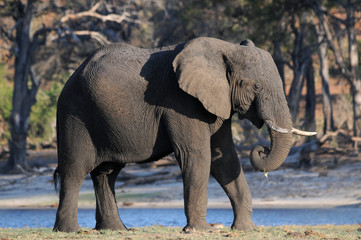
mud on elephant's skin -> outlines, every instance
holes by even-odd
[[[158,49],[140,49],[123,43],[104,46],[95,52],[75,71],[66,84],[58,100],[57,123],[58,151],[58,165],[53,178],[60,182],[60,197],[54,230],[70,232],[78,230],[77,207],[78,196],[81,184],[90,172],[94,185],[96,200],[96,229],[126,229],[119,216],[114,191],[115,180],[119,172],[127,163],[142,163],[156,160],[174,152],[182,172],[184,187],[184,203],[187,222],[184,230],[199,229],[208,229],[210,225],[206,222],[207,190],[210,174],[218,181],[230,199],[234,214],[233,229],[251,229],[254,225],[251,219],[252,208],[251,194],[234,148],[231,131],[231,116],[236,112],[241,119],[246,118],[259,128],[265,123],[268,127],[271,139],[271,148],[257,147],[251,151],[251,162],[255,168],[261,171],[271,171],[280,166],[286,157],[292,144],[292,134],[306,135],[311,133],[303,132],[293,128],[280,77],[270,54],[256,47],[248,40],[235,44],[212,38],[197,38],[186,43]]]

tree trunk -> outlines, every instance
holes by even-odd
[[[303,77],[306,70],[306,64],[302,62],[301,69],[294,69],[294,76],[290,90],[288,96],[288,102],[291,113],[293,123],[294,121],[295,123],[299,112],[299,104],[304,83],[304,77]]]
[[[25,161],[26,153],[26,141],[31,109],[31,107],[35,102],[35,98],[39,85],[34,73],[31,69],[31,48],[30,31],[33,14],[33,0],[29,0],[24,11],[19,10],[19,16],[14,17],[17,22],[16,31],[16,46],[14,82],[14,87],[12,105],[12,110],[10,120],[10,125],[11,139],[9,142],[10,156],[6,166],[3,170],[9,172],[16,172],[29,170]],[[17,7],[20,9],[24,7],[19,0]],[[32,83],[28,83],[30,79]]]
[[[312,132],[316,130],[315,116],[316,100],[315,88],[314,73],[313,62],[311,57],[308,58],[307,65],[306,76],[307,82],[306,80],[307,86],[306,106],[305,121],[305,129],[308,131],[312,131]],[[310,140],[309,137],[308,140]]]
[[[299,27],[299,30],[296,26],[295,21],[293,21],[291,26],[294,34],[295,34],[295,38],[293,46],[292,58],[293,64],[293,75],[294,75],[293,79],[287,98],[293,122],[297,122],[296,121],[299,111],[299,104],[301,96],[303,84],[304,84],[304,78],[307,66],[306,61],[302,59],[309,53],[305,53],[305,50],[303,46],[303,39],[305,31],[305,27],[302,23]]]
[[[281,40],[277,40],[275,41],[274,42],[274,55],[273,53],[274,60],[280,75],[283,85],[283,89],[285,92],[285,85],[284,68],[284,62],[282,57],[281,44]]]
[[[355,8],[354,4],[349,0],[347,2],[346,11],[347,15],[346,24],[347,33],[348,35],[349,47],[350,69],[352,77],[352,85],[351,87],[353,99],[353,104],[354,122],[353,126],[354,136],[359,137],[361,136],[361,78],[359,68],[359,61],[358,56],[356,36],[355,25]]]
[[[323,133],[325,134],[329,131],[334,131],[335,129],[334,124],[333,113],[332,98],[330,93],[329,84],[329,70],[327,54],[327,43],[325,42],[319,46],[318,52],[320,63],[320,74],[322,81],[322,88],[323,110],[324,120]],[[321,27],[316,26],[316,30],[318,35],[319,42],[323,41],[324,32]]]

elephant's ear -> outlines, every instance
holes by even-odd
[[[219,40],[204,38],[199,38],[193,40],[186,45],[176,57],[173,62],[173,67],[175,72],[181,89],[199,100],[208,111],[215,115],[224,119],[230,118],[231,108],[230,89],[226,74],[226,69],[222,54],[220,50],[221,48]]]

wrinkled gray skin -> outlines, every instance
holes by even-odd
[[[83,63],[67,82],[59,98],[57,117],[58,151],[58,167],[54,175],[54,179],[60,178],[60,200],[54,230],[69,232],[79,230],[77,219],[77,203],[80,187],[87,174],[91,173],[96,197],[96,229],[126,229],[119,217],[114,192],[115,179],[121,169],[128,163],[141,163],[154,161],[174,152],[182,172],[184,187],[184,203],[187,222],[184,230],[201,229],[208,229],[209,225],[206,221],[207,191],[210,174],[218,181],[231,201],[234,214],[233,229],[250,229],[254,227],[251,217],[252,209],[251,194],[234,148],[231,131],[231,116],[238,112],[240,119],[247,118],[259,129],[267,121],[283,129],[292,130],[292,124],[280,77],[270,54],[256,47],[249,41],[244,41],[240,44],[234,44],[211,38],[197,38],[187,43],[159,49],[140,49],[124,44],[112,44],[99,49]],[[271,139],[271,148],[257,147],[251,152],[251,162],[256,169],[263,171],[271,171],[280,166],[289,152],[292,142],[292,133],[279,133],[269,128]]]

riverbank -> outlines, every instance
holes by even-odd
[[[247,181],[252,193],[254,208],[326,208],[347,206],[352,207],[361,207],[361,162],[356,155],[355,158],[344,161],[338,161],[337,166],[325,165],[306,169],[284,168],[268,173],[267,179],[263,173],[249,171],[245,173]],[[183,208],[183,188],[181,179],[177,173],[179,170],[178,166],[172,165],[159,166],[155,168],[145,168],[141,165],[129,165],[122,172],[138,179],[165,174],[173,176],[164,180],[141,184],[137,184],[130,181],[116,181],[116,195],[119,207],[124,208]],[[39,166],[34,174],[0,175],[0,208],[38,208],[57,207],[58,197],[54,189],[52,177],[53,170],[57,164],[50,160],[44,165]],[[229,200],[217,182],[211,178],[209,184],[208,208],[231,208]],[[83,183],[79,199],[79,207],[86,208],[95,207],[95,199],[91,180],[89,176]]]

